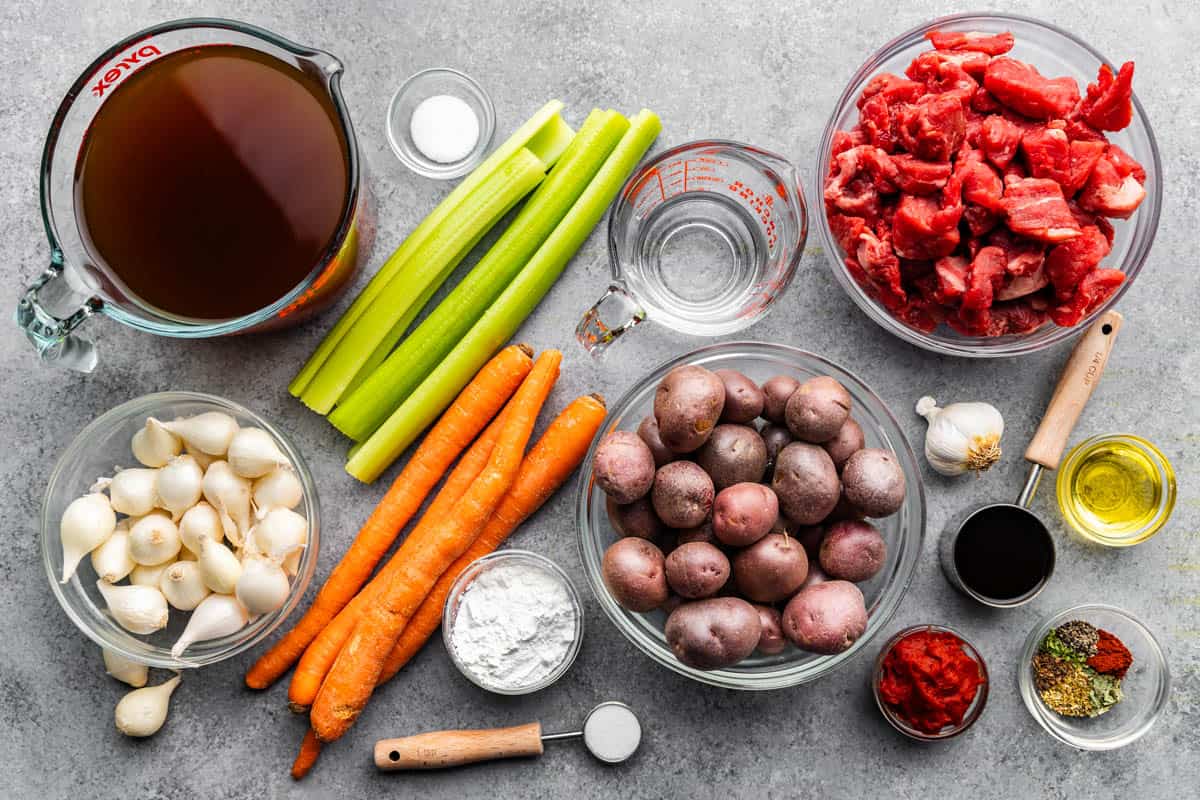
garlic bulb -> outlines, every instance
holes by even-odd
[[[189,445],[207,454],[219,456],[225,454],[234,435],[238,429],[237,421],[231,416],[222,412],[207,412],[188,418],[183,418],[164,424],[167,429],[180,437]]]
[[[141,516],[147,514],[155,508],[158,500],[155,489],[155,482],[158,470],[146,468],[120,469],[108,482],[103,479],[97,482],[97,487],[107,483],[111,505],[114,511],[132,516]]]
[[[269,556],[278,561],[282,561],[290,554],[306,545],[308,530],[307,521],[303,516],[289,509],[283,508],[274,508],[253,528],[254,543],[256,552]]]
[[[131,573],[136,565],[129,552],[129,535],[126,520],[122,520],[108,539],[91,553],[91,563],[98,577],[110,583],[115,583],[123,579]]]
[[[948,476],[959,475],[969,470],[978,473],[986,470],[999,460],[1001,453],[1000,441],[1004,429],[1003,419],[998,410],[989,404],[981,402],[955,403],[940,409],[932,397],[926,396],[917,401],[916,412],[928,421],[924,450],[927,459],[935,471]]]
[[[290,588],[288,577],[278,563],[267,557],[259,555],[247,555],[242,562],[242,572],[237,582],[235,594],[237,598],[246,608],[250,614],[255,616],[272,612],[279,608],[286,602]]]
[[[227,546],[204,537],[200,542],[201,549],[197,564],[204,582],[209,589],[222,594],[230,594],[234,591],[242,569],[240,561]]]
[[[212,594],[201,601],[189,618],[186,628],[171,650],[172,655],[177,658],[193,643],[217,638],[235,633],[243,628],[250,621],[247,609],[233,596],[226,594]]]
[[[182,448],[182,441],[173,434],[157,419],[150,417],[143,428],[137,431],[132,438],[131,447],[134,457],[146,467],[162,467],[173,457],[179,454]]]
[[[179,610],[191,611],[211,592],[204,581],[198,563],[193,561],[177,561],[166,568],[161,576],[160,589],[171,606]]]
[[[170,697],[182,679],[177,672],[175,677],[157,686],[135,689],[124,696],[117,704],[114,716],[117,729],[126,736],[137,737],[148,737],[157,732],[164,724],[169,708]]]
[[[151,566],[169,562],[177,556],[181,546],[181,541],[177,526],[164,514],[160,512],[144,516],[132,525],[129,535],[129,543],[130,555],[137,564]]]
[[[63,550],[63,568],[61,582],[66,583],[74,573],[81,559],[108,539],[116,528],[116,517],[108,498],[102,494],[92,493],[73,500],[64,511],[60,524],[60,539]]]
[[[134,661],[106,647],[101,647],[106,674],[133,687],[138,688],[145,686],[148,679],[148,668],[145,664]]]
[[[235,434],[230,442],[227,457],[228,463],[235,473],[247,478],[259,478],[279,466],[286,466],[290,463],[269,433],[259,428],[241,428]]]
[[[170,561],[156,565],[136,565],[129,575],[131,585],[146,586],[160,588],[162,576],[174,561]]]
[[[158,470],[155,487],[161,506],[171,512],[173,520],[178,521],[183,514],[200,500],[202,493],[203,470],[191,455],[183,455],[171,459],[167,465]]]
[[[241,546],[244,537],[250,526],[250,507],[251,485],[249,480],[234,473],[227,462],[219,460],[212,463],[205,472],[202,484],[203,496],[220,514],[225,537],[236,546]]]
[[[155,587],[135,585],[123,586],[115,586],[104,581],[98,581],[97,586],[107,605],[108,611],[118,624],[133,633],[147,635],[167,626],[169,612],[166,601],[160,590]]]
[[[200,538],[208,538],[219,543],[224,539],[224,532],[219,514],[213,506],[205,501],[200,501],[185,512],[179,522],[178,527],[183,547],[194,555],[198,555],[200,551]]]
[[[290,467],[278,466],[263,476],[254,481],[252,488],[252,502],[257,519],[262,519],[274,507],[293,509],[302,501],[303,491],[299,478]]]

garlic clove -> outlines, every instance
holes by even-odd
[[[178,525],[183,548],[197,556],[200,551],[200,538],[208,538],[220,543],[224,538],[224,532],[220,516],[214,507],[206,501],[200,501],[183,513]]]
[[[946,476],[954,476],[969,471],[981,473],[998,461],[1001,455],[1000,441],[1004,426],[1003,419],[999,411],[989,404],[981,402],[955,403],[939,409],[933,397],[924,396],[917,403],[916,412],[925,418],[928,424],[924,447],[926,458],[934,470]]]
[[[180,419],[164,424],[168,430],[182,438],[185,443],[209,455],[221,456],[225,454],[234,435],[238,429],[238,424],[233,417],[226,413],[213,411],[200,414],[192,417]]]
[[[170,511],[174,520],[178,521],[184,513],[198,502],[202,495],[203,471],[193,456],[185,455],[173,458],[158,471],[155,487],[161,506]]]
[[[117,471],[108,483],[107,488],[113,510],[119,513],[135,516],[142,516],[151,512],[158,504],[158,498],[155,489],[155,482],[158,470],[147,468],[132,468]]]
[[[253,534],[257,551],[282,562],[288,555],[305,546],[307,542],[308,528],[306,518],[294,511],[283,508],[274,508],[254,527]]]
[[[101,647],[106,674],[133,687],[138,688],[145,686],[148,680],[148,666],[128,658],[106,647]]]
[[[182,441],[167,429],[165,425],[157,419],[151,417],[146,420],[145,426],[137,431],[132,438],[131,447],[134,457],[146,467],[162,467],[173,457],[179,454],[182,448]]]
[[[116,529],[105,542],[91,552],[91,562],[94,570],[99,578],[111,583],[116,583],[128,576],[136,566],[129,551],[129,534],[127,529],[121,530],[121,525]]]
[[[234,436],[229,445],[227,460],[235,473],[247,478],[260,478],[280,466],[290,466],[290,462],[280,449],[270,434],[259,428],[241,428]]]
[[[236,474],[225,461],[214,461],[205,472],[202,485],[204,498],[220,513],[225,536],[236,546],[241,546],[243,538],[250,527],[250,510],[251,484],[249,480]]]
[[[274,507],[293,509],[300,503],[303,497],[303,489],[299,479],[292,468],[279,465],[263,476],[254,481],[252,488],[252,504],[257,518],[262,519]]]
[[[156,733],[165,722],[169,707],[170,698],[181,681],[181,676],[177,672],[174,677],[160,685],[136,689],[126,694],[118,703],[114,711],[115,724],[118,730],[126,736],[135,737],[147,737]]]
[[[242,570],[241,563],[231,550],[223,544],[205,538],[200,540],[201,550],[197,562],[204,584],[213,591],[222,594],[231,594],[235,589]]]
[[[129,535],[129,545],[130,555],[137,564],[148,566],[160,565],[175,559],[182,545],[178,528],[172,520],[160,511],[141,518],[131,527]]]
[[[147,635],[167,626],[169,612],[165,598],[157,587],[139,585],[115,586],[102,580],[97,582],[97,587],[104,599],[110,614],[119,625],[133,633]]]
[[[189,618],[186,628],[171,650],[173,656],[179,658],[188,647],[194,643],[214,639],[233,634],[242,629],[250,621],[247,609],[234,597],[228,594],[211,594],[200,602]]]
[[[270,558],[259,555],[247,555],[242,562],[242,572],[237,583],[235,593],[236,597],[252,615],[266,614],[275,611],[285,603],[290,591],[290,584],[287,576],[281,566]]]
[[[204,581],[198,562],[192,561],[178,561],[165,568],[159,586],[167,601],[172,607],[184,611],[192,611],[206,597],[211,593]]]
[[[82,558],[107,540],[116,528],[116,517],[108,498],[102,494],[92,493],[73,500],[64,511],[60,524],[60,539],[63,550],[63,566],[61,582],[65,583],[70,580]]]

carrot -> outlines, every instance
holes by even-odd
[[[305,777],[311,770],[320,754],[322,746],[314,731],[310,728],[306,732],[299,752],[292,766],[291,775],[296,781]]]
[[[399,533],[412,517],[443,473],[502,407],[532,369],[532,350],[524,345],[513,345],[504,349],[489,361],[463,390],[427,435],[366,522],[321,589],[303,618],[252,666],[244,680],[250,688],[265,689],[286,672],[333,617],[355,596]]]
[[[421,648],[440,625],[446,597],[457,578],[475,560],[492,552],[520,525],[543,505],[566,480],[582,461],[606,414],[603,398],[598,395],[588,395],[576,399],[562,411],[524,458],[516,479],[477,539],[442,575],[433,589],[404,629],[387,659],[378,682],[382,684],[394,676]]]
[[[386,659],[403,628],[445,570],[470,547],[516,477],[525,448],[541,408],[558,375],[562,354],[552,349],[541,354],[504,413],[508,416],[486,467],[448,517],[406,539],[395,556],[402,563],[357,622],[354,631],[336,659],[313,704],[310,716],[312,728],[323,742],[335,741],[353,725],[371,696]]]
[[[373,599],[378,590],[398,568],[400,562],[393,556],[347,606],[340,611],[309,645],[300,659],[289,686],[289,707],[296,713],[307,712],[339,651],[352,632],[362,611]],[[461,499],[469,487],[486,466],[506,416],[502,411],[463,456],[447,478],[441,489],[409,536],[445,517]]]

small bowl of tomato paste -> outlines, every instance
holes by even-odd
[[[885,719],[897,730],[916,741],[934,741],[953,737],[968,729],[981,715],[987,700],[989,682],[986,664],[978,651],[957,632],[942,626],[927,624],[907,628],[894,635],[883,647],[876,662],[872,678],[872,689],[877,704]]]

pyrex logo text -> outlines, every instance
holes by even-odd
[[[132,71],[145,60],[161,55],[161,51],[155,45],[146,45],[130,53],[105,72],[99,81],[90,90],[95,97],[102,97],[105,91],[113,86],[125,74]]]

